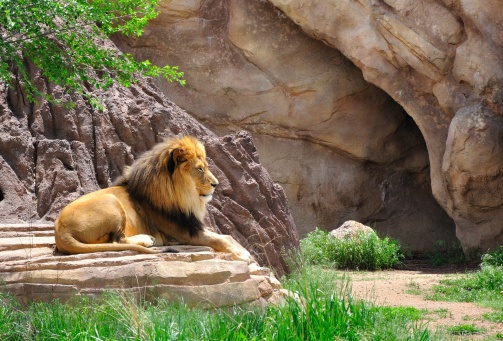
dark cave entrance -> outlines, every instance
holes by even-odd
[[[384,172],[384,176],[380,179],[379,186],[381,192],[382,204],[379,210],[365,221],[366,225],[373,227],[384,235],[388,235],[399,240],[413,253],[421,253],[433,251],[443,251],[438,248],[455,246],[459,242],[456,237],[455,224],[453,220],[435,198],[432,192],[431,174],[429,153],[424,137],[414,119],[397,103],[390,96],[389,100],[393,102],[393,106],[403,114],[403,122],[397,130],[395,140],[403,144],[404,153],[397,154],[397,159],[385,166],[372,164],[368,167],[375,168],[377,172]]]

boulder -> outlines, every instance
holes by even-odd
[[[139,78],[137,83],[128,88],[114,86],[104,91],[95,90],[94,95],[100,99],[104,110],[95,109],[80,95],[65,96],[63,100],[71,100],[76,104],[71,108],[58,107],[43,100],[33,104],[27,103],[19,86],[11,88],[1,87],[0,110],[0,222],[9,223],[53,222],[63,207],[83,194],[109,186],[134,159],[157,143],[170,136],[184,134],[195,135],[205,144],[211,170],[218,177],[220,183],[208,208],[207,225],[211,230],[231,235],[250,251],[261,265],[270,267],[280,276],[289,271],[283,251],[298,248],[298,235],[282,188],[274,182],[259,161],[257,152],[250,135],[243,132],[219,138],[161,94],[150,79]],[[48,85],[35,70],[32,76],[38,86],[58,98],[62,96],[59,87]]]
[[[244,262],[231,260],[230,254],[217,253],[209,247],[184,246],[158,247],[169,252],[152,255],[140,254],[131,251],[115,252],[102,252],[74,255],[62,255],[55,252],[55,244],[52,224],[1,224],[0,229],[0,278],[2,278],[2,291],[10,292],[22,302],[29,301],[42,301],[47,302],[56,299],[64,302],[76,295],[99,296],[105,292],[119,290],[128,292],[143,299],[154,300],[161,298],[172,301],[183,301],[185,305],[209,308],[249,304],[262,306],[279,303],[287,293],[270,270],[253,263],[249,265]]]
[[[223,135],[245,129],[251,133],[260,155],[261,162],[270,173],[274,181],[284,188],[299,234],[304,235],[318,227],[330,231],[350,219],[361,221],[400,240],[414,251],[430,250],[437,240],[455,240],[455,228],[452,220],[432,195],[428,152],[424,138],[413,119],[388,94],[366,81],[361,71],[336,49],[326,44],[323,37],[313,34],[309,35],[289,17],[290,11],[281,12],[266,1],[236,0],[227,1],[197,0],[162,2],[159,7],[160,15],[149,24],[141,37],[113,37],[114,42],[124,51],[159,65],[179,65],[186,75],[187,85],[183,88],[156,78],[155,83],[171,99],[218,134]],[[328,8],[321,7],[320,15],[327,16],[326,26],[334,26],[329,17],[339,15]],[[300,7],[290,6],[302,13],[318,12],[307,2]],[[346,21],[341,13],[338,22]]]
[[[330,233],[331,236],[337,239],[351,239],[357,237],[361,235],[375,234],[375,231],[371,228],[358,222],[350,220],[350,221],[344,222],[341,226],[336,229],[332,230]]]

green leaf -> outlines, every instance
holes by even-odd
[[[148,21],[159,15],[155,8],[160,0],[118,0],[114,1],[96,0],[91,1],[79,0],[1,0],[0,8],[0,80],[11,86],[18,80],[22,84],[26,97],[31,101],[38,97],[56,101],[52,97],[39,91],[33,83],[25,61],[29,60],[42,71],[42,75],[51,82],[62,86],[68,94],[72,92],[87,94],[86,82],[99,89],[105,89],[116,83],[126,86],[133,84],[139,75],[156,77],[161,76],[170,81],[176,81],[181,85],[185,84],[182,73],[176,67],[152,65],[150,61],[136,61],[132,56],[106,46],[105,41],[110,34],[141,35]]]

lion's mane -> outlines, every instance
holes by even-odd
[[[194,180],[190,175],[190,168],[182,164],[194,162],[197,158],[205,160],[206,156],[204,146],[196,139],[192,137],[184,137],[166,140],[143,154],[132,166],[127,168],[121,177],[114,184],[126,187],[129,194],[147,210],[151,211],[154,216],[159,215],[166,219],[174,222],[180,227],[188,230],[191,236],[195,235],[203,229],[206,210],[206,203],[201,200]],[[150,229],[157,223],[147,223]],[[163,229],[160,225],[155,229]],[[151,219],[156,219],[147,215]]]

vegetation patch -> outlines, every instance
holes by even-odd
[[[399,264],[404,257],[403,249],[397,241],[387,237],[381,238],[376,234],[372,233],[366,234],[360,233],[356,237],[344,239],[333,238],[329,233],[318,229],[308,234],[307,237],[301,240],[301,250],[306,261],[310,264],[318,264],[343,269],[374,270],[378,270],[391,268]]]
[[[440,241],[435,242],[433,251],[426,254],[427,257],[432,265],[437,266],[448,264],[460,264],[466,262],[466,260],[461,244],[457,242],[448,243],[442,240],[438,240]]]
[[[422,293],[422,292],[420,288],[419,284],[413,281],[411,281],[408,285],[408,287],[405,292],[408,294],[415,295],[421,295]]]
[[[489,321],[499,323],[503,323],[503,310],[499,311],[497,311],[489,313],[484,314],[484,319],[488,320]]]
[[[448,328],[448,330],[451,334],[458,335],[470,335],[482,333],[484,332],[484,329],[478,327],[472,324],[462,324],[454,326]]]
[[[480,270],[476,272],[463,275],[458,278],[441,281],[439,285],[433,287],[433,293],[427,296],[428,299],[450,301],[475,302],[485,306],[503,310],[503,295],[500,294],[503,290],[503,265],[501,262],[503,251],[503,247],[501,247],[493,253],[490,253],[483,256]]]
[[[325,282],[331,275],[319,268],[307,267],[291,278],[285,280],[285,286],[296,296],[287,299],[283,305],[264,308],[238,307],[214,310],[206,310],[187,307],[183,304],[175,304],[162,300],[155,303],[136,300],[127,294],[108,293],[99,299],[77,298],[66,304],[58,303],[32,303],[25,307],[20,305],[12,296],[5,294],[0,295],[0,340],[7,340],[131,340],[324,340],[342,339],[347,340],[430,340],[430,333],[426,327],[416,322],[423,312],[410,307],[400,308],[377,307],[370,303],[352,299],[348,292],[347,280],[334,277],[335,281]]]

